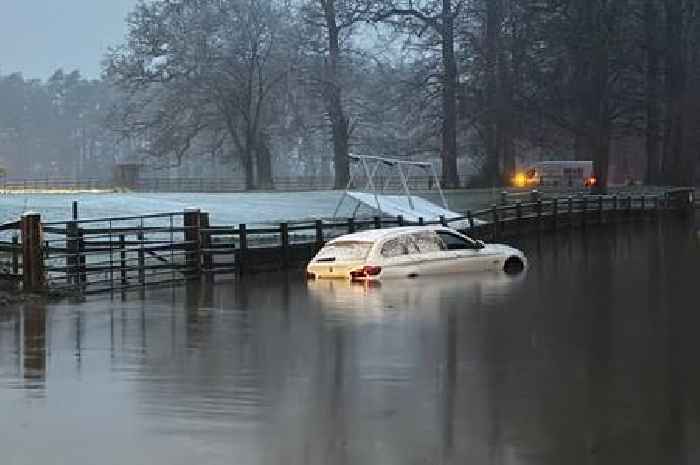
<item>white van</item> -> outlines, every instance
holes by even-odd
[[[513,181],[514,187],[528,187],[547,186],[576,188],[587,187],[591,187],[596,184],[596,180],[593,174],[593,161],[544,161],[535,163],[524,170],[518,172]]]
[[[502,270],[509,272],[520,271],[526,266],[526,258],[522,252],[507,245],[495,244],[487,244],[470,238],[450,228],[429,226],[427,227],[405,227],[365,231],[342,236],[331,241],[311,260],[307,267],[307,277],[311,279],[322,278],[341,278],[357,280],[378,280],[471,271]]]

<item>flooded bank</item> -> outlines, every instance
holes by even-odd
[[[256,276],[211,286],[195,286],[93,298],[82,304],[30,305],[0,311],[0,447],[3,464],[69,463],[238,464],[411,464],[415,463],[542,464],[692,464],[700,460],[700,374],[695,356],[700,349],[698,304],[700,240],[695,230],[675,222],[602,228],[593,234],[576,231],[516,243],[530,256],[530,270],[514,278],[497,273],[390,282],[373,288],[341,282],[305,282],[301,274]]]

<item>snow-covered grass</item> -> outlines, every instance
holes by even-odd
[[[233,225],[243,223],[250,224],[270,222],[291,221],[331,217],[342,194],[340,191],[309,192],[223,193],[144,193],[14,194],[0,197],[0,222],[15,221],[24,211],[35,211],[41,213],[43,221],[64,221],[71,218],[72,200],[78,200],[80,219],[141,215],[155,213],[182,212],[185,208],[194,207],[209,211],[212,225]],[[497,200],[499,193],[495,190],[479,190],[475,191],[456,191],[447,193],[451,209],[459,211],[484,207]],[[347,201],[339,216],[352,216],[353,205]],[[440,202],[437,193],[421,194],[433,202]]]

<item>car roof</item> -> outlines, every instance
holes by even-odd
[[[571,161],[561,160],[556,161],[542,161],[534,163],[533,166],[550,165],[591,165],[594,163],[591,161],[581,161],[577,160]]]
[[[411,226],[407,227],[397,227],[382,229],[375,229],[362,231],[341,236],[329,241],[329,243],[350,241],[361,242],[376,242],[398,236],[404,234],[416,233],[430,231],[453,231],[452,229],[442,226]]]

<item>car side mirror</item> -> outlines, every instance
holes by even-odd
[[[481,249],[486,247],[484,241],[480,240],[476,240],[475,243],[476,241],[477,248]]]

